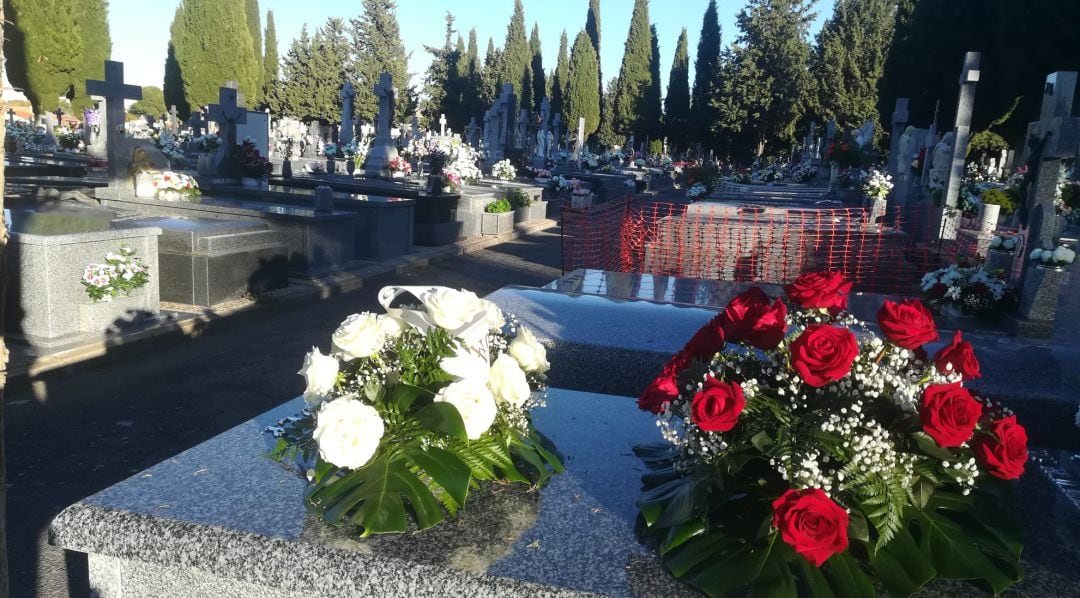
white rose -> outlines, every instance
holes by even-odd
[[[479,299],[480,303],[484,308],[486,315],[486,321],[490,330],[501,330],[506,323],[505,317],[501,309],[492,301],[484,299]]]
[[[324,405],[318,414],[316,427],[313,437],[317,444],[322,459],[336,466],[352,469],[357,469],[368,463],[375,454],[385,430],[384,424],[378,412],[371,406],[354,399],[339,398]]]
[[[303,395],[306,401],[311,402],[320,400],[330,395],[334,388],[339,369],[339,361],[334,357],[322,354],[316,346],[306,355],[302,368],[297,374],[304,375],[307,385]]]
[[[483,381],[471,380],[467,379],[452,383],[440,390],[434,398],[435,402],[446,402],[451,404],[457,409],[463,420],[467,435],[470,440],[479,439],[490,427],[496,418],[497,408],[494,396]]]
[[[1052,254],[1053,260],[1060,263],[1072,263],[1075,258],[1075,252],[1067,247],[1063,246],[1060,246],[1054,250]]]
[[[518,408],[522,407],[531,394],[531,390],[525,373],[514,358],[506,354],[501,354],[490,368],[487,385],[496,399]]]
[[[422,294],[422,299],[433,322],[438,326],[451,331],[457,330],[472,321],[479,313],[485,310],[480,300],[473,292],[442,288],[438,288]]]
[[[521,326],[516,337],[510,344],[508,348],[509,355],[515,359],[526,372],[540,374],[547,372],[551,368],[546,356],[546,349],[537,339],[530,329]]]
[[[442,359],[439,364],[442,369],[459,381],[468,379],[482,383],[486,383],[489,372],[489,366],[486,360],[476,355],[467,352],[463,352],[450,357]]]
[[[1029,258],[1031,260],[1038,260],[1042,257],[1043,250],[1039,248],[1036,248],[1030,253]]]
[[[385,320],[391,320],[386,316],[381,316],[367,312],[359,314],[353,314],[347,317],[333,334],[332,339],[334,345],[342,354],[346,361],[370,356],[380,351],[386,343],[389,326]]]

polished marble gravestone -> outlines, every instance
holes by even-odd
[[[694,596],[661,570],[656,555],[635,537],[636,499],[642,467],[630,450],[631,444],[661,440],[651,415],[637,411],[631,399],[552,388],[547,407],[534,411],[536,426],[551,437],[566,457],[567,471],[535,493],[522,486],[488,486],[472,496],[462,517],[425,531],[360,540],[344,529],[330,527],[305,512],[302,502],[305,482],[297,473],[265,457],[275,441],[261,430],[304,406],[301,398],[291,401],[72,506],[58,516],[51,527],[51,541],[65,549],[89,553],[91,586],[101,596],[251,597],[320,596]]]

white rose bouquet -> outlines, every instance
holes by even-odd
[[[496,178],[502,180],[513,180],[516,176],[516,169],[507,158],[503,160],[495,163],[492,167],[492,175]]]
[[[358,525],[363,536],[407,531],[411,512],[418,530],[433,526],[459,511],[478,482],[494,480],[540,484],[563,470],[561,457],[550,441],[532,426],[530,410],[544,404],[548,363],[545,349],[532,332],[507,316],[493,303],[468,292],[439,287],[385,287],[378,295],[386,314],[363,313],[350,315],[332,335],[329,355],[315,348],[306,356],[300,374],[306,378],[305,410],[266,429],[279,439],[273,457],[302,464],[311,483],[305,499],[310,507],[330,523]],[[421,302],[419,307],[390,308],[401,295],[411,295]]]

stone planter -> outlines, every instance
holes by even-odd
[[[156,195],[156,191],[153,186],[151,173],[141,172],[135,175],[135,196],[141,198],[154,198]]]
[[[86,333],[101,334],[112,328],[117,321],[133,321],[143,316],[149,315],[146,309],[146,291],[144,287],[134,291],[129,295],[121,295],[109,301],[96,301],[89,300],[78,305],[79,321],[79,330]]]
[[[523,223],[531,220],[531,205],[525,207],[517,208],[513,210],[514,218],[514,223],[517,224]]]
[[[1061,290],[1068,281],[1069,273],[1066,267],[1047,267],[1040,264],[1028,266],[1025,272],[1020,301],[1019,312],[1025,319],[1040,321],[1053,321]]]
[[[213,176],[213,163],[211,154],[202,154],[198,157],[197,166],[197,173],[201,176]]]
[[[535,201],[528,207],[529,211],[529,216],[526,220],[530,221],[539,220],[547,218],[548,202],[544,201]]]
[[[481,214],[481,234],[487,236],[499,235],[512,232],[514,228],[515,216],[513,211],[502,213],[485,213]]]

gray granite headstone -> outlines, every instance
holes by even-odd
[[[343,84],[340,94],[342,101],[341,131],[338,139],[342,145],[347,145],[352,142],[354,134],[354,126],[353,122],[355,91],[351,82],[347,81]]]
[[[138,100],[142,99],[142,91],[141,87],[124,83],[123,62],[105,61],[104,70],[105,74],[104,81],[87,80],[85,85],[86,94],[100,96],[105,99],[105,125],[107,130],[107,155],[110,186],[130,186],[130,175],[121,164],[122,143],[125,133],[124,125],[125,121],[124,100],[129,99]]]
[[[955,119],[952,155],[947,172],[940,239],[955,239],[958,228],[959,211],[955,209],[958,204],[959,191],[965,168],[966,156],[970,138],[970,125],[974,104],[976,87],[980,77],[981,52],[966,52],[964,60],[964,64],[960,79],[960,89]]]
[[[553,120],[553,124],[552,129],[555,147],[556,150],[561,150],[562,146],[562,139],[561,135],[562,123],[562,117],[561,113],[555,113]]]
[[[900,156],[901,137],[905,132],[909,116],[908,106],[909,98],[897,98],[892,116],[892,126],[890,138],[890,147],[888,165],[888,172],[895,177],[902,172],[907,172],[910,168],[910,145],[905,151],[909,154],[905,156]]]
[[[584,117],[579,117],[578,122],[576,141],[574,151],[574,160],[576,161],[579,168],[581,167],[581,153],[584,143],[584,135],[585,121]]]
[[[391,73],[383,72],[378,83],[374,88],[375,95],[378,100],[378,111],[375,138],[369,151],[365,167],[365,173],[369,176],[378,176],[387,166],[390,161],[398,156],[396,146],[391,136],[391,123],[395,108],[395,92]]]
[[[476,139],[479,128],[476,121],[476,117],[472,116],[466,128],[466,142],[471,147],[476,147]]]
[[[238,105],[238,93],[236,87],[219,87],[219,103],[209,106],[209,119],[219,124],[221,143],[212,161],[214,174],[223,175],[237,143],[237,124],[247,123],[247,110]]]
[[[1080,147],[1080,118],[1072,116],[1072,107],[1077,85],[1077,72],[1058,72],[1047,76],[1039,122],[1030,123],[1027,131],[1029,143],[1029,157],[1035,169],[1034,185],[1029,213],[1028,247],[1052,247],[1055,240],[1058,218],[1054,204],[1062,160],[1076,157]]]

